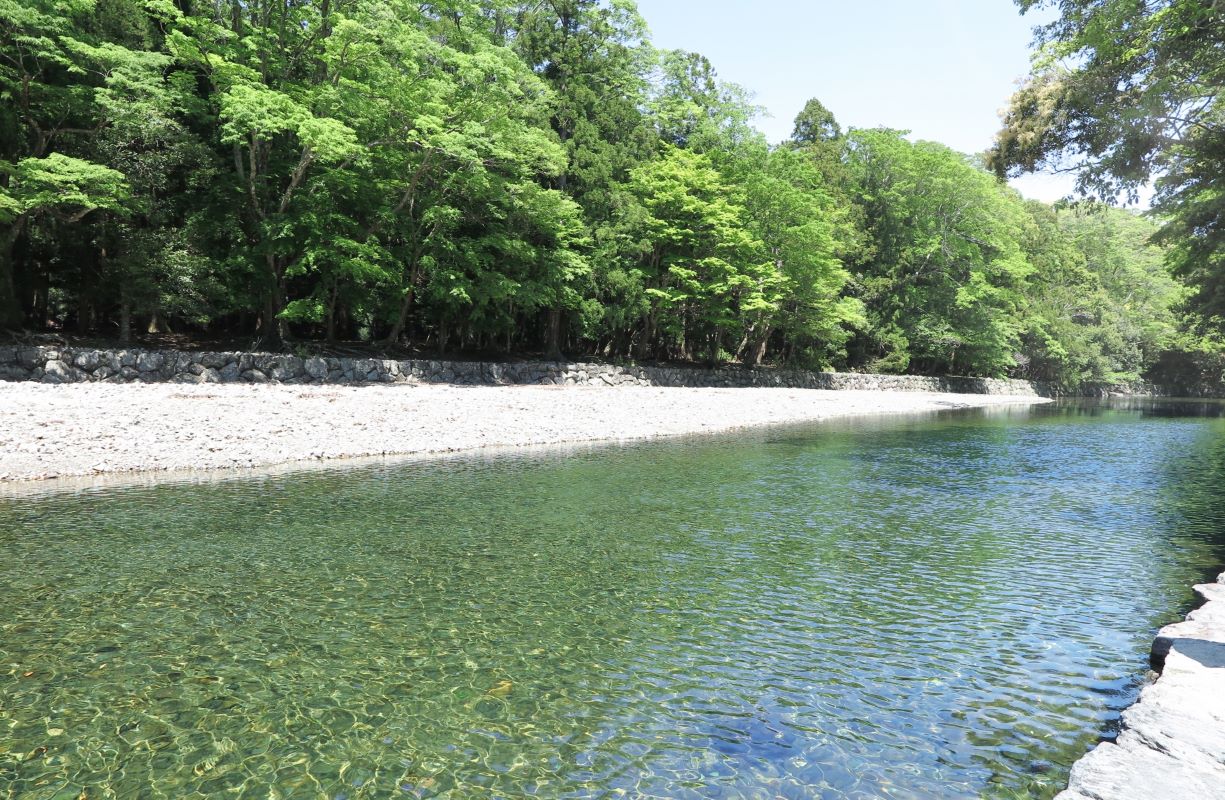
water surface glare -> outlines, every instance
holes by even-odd
[[[868,798],[1050,797],[1064,784],[1070,764],[1109,730],[1141,686],[1152,629],[1186,612],[1192,586],[1225,564],[1225,425],[1219,407],[1139,406],[1107,409],[1072,405],[856,422],[675,442],[42,495],[0,501],[0,798],[159,797],[360,798],[465,797]]]

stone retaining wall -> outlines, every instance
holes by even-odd
[[[64,383],[91,382],[267,383],[312,384],[429,383],[485,385],[529,384],[694,387],[769,387],[856,390],[922,391],[1001,395],[1080,396],[1221,396],[1223,392],[1187,391],[1145,383],[1126,385],[1091,385],[1069,392],[1058,387],[1026,380],[842,373],[730,366],[712,369],[670,366],[623,366],[585,362],[518,361],[498,362],[312,357],[267,353],[124,349],[116,350],[47,346],[4,346],[0,348],[0,380]]]
[[[1050,389],[1027,381],[961,377],[904,376],[727,367],[712,369],[534,361],[512,362],[475,362],[308,357],[267,353],[116,350],[39,346],[0,346],[0,380],[39,381],[48,383],[121,382],[352,384],[436,383],[495,385],[526,384],[697,387],[768,387],[948,392],[986,394],[1051,394]]]

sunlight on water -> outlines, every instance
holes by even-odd
[[[184,483],[0,499],[0,797],[522,797],[1049,797],[1063,785],[1070,764],[1108,730],[1141,685],[1152,628],[1187,611],[1191,586],[1225,563],[1225,422],[1211,417],[1065,406],[780,430],[746,436],[489,459],[379,466],[207,483]]]

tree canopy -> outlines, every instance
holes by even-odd
[[[1225,320],[1225,95],[1225,4],[1203,0],[1161,0],[1139,3],[1128,0],[1017,0],[1021,9],[1052,8],[1060,12],[1053,22],[1039,30],[1040,49],[1030,78],[1013,97],[990,161],[996,172],[1013,174],[1050,165],[1077,172],[1080,191],[1110,202],[1120,195],[1134,198],[1145,183],[1154,183],[1154,208],[1163,225],[1158,237],[1167,246],[1172,269],[1195,289],[1190,306],[1209,327],[1219,329]]]
[[[788,141],[770,145],[751,125],[759,112],[748,90],[721,80],[714,64],[696,52],[656,50],[631,0],[455,0],[428,4],[389,0],[211,0],[0,0],[0,326],[128,339],[148,331],[278,348],[344,341],[438,353],[567,355],[1029,377],[1066,382],[1134,379],[1187,341],[1188,297],[1210,312],[1225,290],[1220,274],[1219,108],[1207,89],[1219,83],[1219,12],[1191,3],[1063,2],[1064,18],[1046,30],[1047,53],[1016,100],[990,165],[1001,172],[1085,153],[1085,185],[1103,195],[1159,174],[1166,224],[1157,243],[1151,223],[1127,211],[1028,204],[973,158],[892,130],[846,130],[819,99],[806,104]],[[1187,289],[1164,268],[1167,257],[1193,288]]]

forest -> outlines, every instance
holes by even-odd
[[[1014,97],[993,151],[969,155],[889,129],[844,129],[818,98],[807,103],[787,141],[771,145],[751,124],[760,113],[747,89],[720,80],[714,66],[699,53],[656,49],[632,0],[212,0],[0,0],[0,329],[131,340],[163,333],[274,350],[358,345],[405,352],[763,365],[905,373],[1013,376],[1073,385],[1154,378],[1219,379],[1223,365],[1225,116],[1215,94],[1225,76],[1222,12],[1209,2],[1122,3],[1115,0],[1021,0],[1020,6],[1061,5],[1061,20],[1041,31],[1034,72]],[[1084,200],[1053,206],[1023,199],[1001,177],[1079,158]],[[1158,199],[1149,215],[1110,204],[1155,179]],[[1117,30],[1101,21],[1137,17]]]

